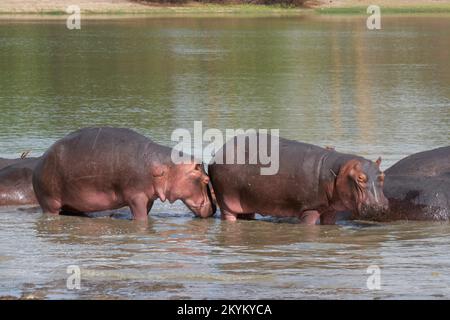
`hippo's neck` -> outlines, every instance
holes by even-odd
[[[319,180],[319,186],[326,195],[327,205],[335,208],[340,210],[340,199],[337,193],[336,187],[337,177],[340,172],[342,167],[349,161],[356,158],[361,158],[355,155],[345,154],[341,153],[327,150],[323,156],[321,160]]]
[[[154,143],[151,140],[147,143],[142,145],[139,151],[139,155],[142,165],[142,170],[150,175],[149,180],[153,182],[148,191],[149,195],[153,194],[162,201],[170,198],[170,194],[167,193],[170,191],[170,172],[174,166],[174,164],[171,159],[171,148]]]
[[[160,145],[150,140],[141,146],[139,151],[139,155],[143,164],[147,167],[152,167],[162,165],[168,166],[169,167],[173,165],[173,163],[171,159],[171,155],[172,149],[168,147]]]

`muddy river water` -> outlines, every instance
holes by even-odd
[[[32,150],[31,155],[39,155],[55,140],[76,129],[87,126],[109,125],[133,128],[161,143],[172,145],[171,134],[175,128],[193,129],[194,120],[203,121],[203,128],[278,128],[282,136],[319,145],[333,145],[340,151],[357,153],[374,160],[381,154],[384,169],[408,154],[449,144],[450,132],[450,18],[434,17],[385,17],[379,31],[367,31],[364,18],[349,17],[233,18],[163,18],[84,21],[81,30],[68,31],[62,21],[0,21],[0,157],[16,157],[25,150]],[[254,221],[223,222],[217,217],[204,220],[194,218],[182,204],[155,203],[148,224],[106,217],[93,219],[32,213],[16,208],[0,208],[0,296],[35,298],[167,299],[190,298],[206,299],[219,298],[279,299],[324,298],[384,299],[395,298],[450,298],[450,224],[403,221],[394,223],[342,222],[335,226],[302,226],[292,221],[259,217]],[[80,269],[80,289],[69,289],[67,285],[69,265]],[[372,288],[367,269],[379,271],[379,290]]]

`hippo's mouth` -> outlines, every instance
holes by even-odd
[[[357,183],[355,183],[355,210],[359,218],[363,213],[364,209],[363,206],[363,202],[365,197],[363,188]]]
[[[195,209],[201,209],[207,206],[205,205],[207,204],[204,204],[200,205],[189,205],[190,208]]]
[[[216,206],[215,201],[214,194],[209,187],[209,185],[206,186],[207,191],[207,195],[203,195],[203,200],[201,204],[198,204],[194,202],[190,201],[184,201],[185,204],[197,215],[199,215],[203,217],[208,217],[214,215],[216,211]],[[209,212],[204,212],[206,210]]]

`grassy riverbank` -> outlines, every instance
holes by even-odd
[[[432,14],[450,14],[450,4],[446,5],[410,6],[380,6],[381,12],[382,14],[397,15],[409,15]],[[367,15],[367,7],[357,6],[353,7],[320,7],[315,9],[315,13],[316,12],[320,14],[337,15]]]
[[[173,4],[146,4],[124,0],[77,0],[76,2],[79,6],[83,15],[109,15],[114,16],[137,15],[210,15],[225,15],[229,14],[238,15],[296,15],[311,11],[305,8],[293,7],[278,5],[231,4],[214,4],[193,2],[181,5]],[[67,6],[73,4],[73,0],[58,0],[40,2],[35,0],[24,0],[19,3],[18,0],[5,0],[10,2],[4,3],[0,2],[0,15],[32,15],[63,16],[67,15],[66,10]]]
[[[76,2],[85,18],[104,16],[119,17],[133,15],[157,16],[198,15],[235,15],[258,16],[289,16],[307,14],[342,15],[367,15],[367,8],[374,0],[335,0],[331,2],[324,0],[306,1],[306,7],[298,7],[279,5],[233,4],[213,4],[192,2],[182,5],[145,3],[126,0],[77,0]],[[67,15],[66,8],[73,3],[73,0],[1,0],[0,5],[0,17],[16,18],[32,16],[51,16],[55,17]],[[414,0],[410,1],[402,0],[393,1],[379,0],[376,3],[380,6],[382,14],[416,15],[425,14],[450,14],[450,0]]]

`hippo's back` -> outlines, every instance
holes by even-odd
[[[113,187],[119,184],[132,182],[136,184],[150,174],[146,168],[147,164],[145,159],[151,159],[162,152],[168,152],[148,138],[129,129],[122,128],[100,127],[98,128],[84,128],[70,134],[54,143],[41,158],[34,171],[33,184],[36,190],[48,194],[60,193],[64,186],[78,186],[82,189],[89,185],[93,188]]]
[[[21,159],[12,159],[4,158],[0,158],[0,169],[1,169],[10,165],[20,160]]]
[[[234,162],[227,163],[226,154],[229,147],[237,151],[237,137],[228,141],[216,154],[214,160],[208,167],[208,171],[220,208],[233,212],[257,212],[261,214],[282,215],[287,216],[297,214],[303,206],[313,205],[317,199],[321,160],[324,155],[330,151],[310,144],[279,138],[279,157],[273,157],[276,150],[271,148],[271,144],[267,143],[270,151],[259,149],[259,140],[262,136],[258,134],[258,154],[256,163],[250,163],[251,148],[247,142],[244,149],[246,153],[245,162],[238,165],[236,152]],[[270,165],[278,169],[274,174],[262,174],[261,168],[268,167],[260,161],[260,153],[273,155]],[[266,141],[271,141],[269,134]],[[279,165],[274,164],[277,160]]]
[[[32,176],[35,167],[38,162],[39,158],[26,158],[16,162],[0,170],[0,205],[15,205],[36,204],[37,202],[32,185]]]
[[[124,128],[102,127],[96,127],[92,128],[84,128],[71,133],[56,142],[49,150],[51,152],[58,148],[62,149],[70,147],[68,151],[76,152],[81,151],[89,153],[94,153],[105,150],[112,152],[116,149],[131,149],[150,143],[154,143],[150,139],[130,129]]]
[[[20,158],[12,159],[4,158],[0,158],[0,170],[4,168],[8,167],[12,165],[27,166],[33,162],[34,161],[38,159],[37,157],[28,157],[24,158]]]
[[[144,165],[142,159],[150,157],[155,151],[169,153],[164,147],[155,143],[150,139],[132,130],[124,128],[100,127],[96,128],[85,128],[74,132],[55,142],[42,157],[44,163],[53,165],[57,168],[63,166],[64,172],[70,172],[82,167],[83,171],[111,170],[118,173],[116,169],[133,167],[137,169]]]
[[[399,161],[388,169],[385,172],[387,176],[391,175],[408,176],[438,176],[450,172],[450,146],[448,146],[417,153],[409,156]]]

